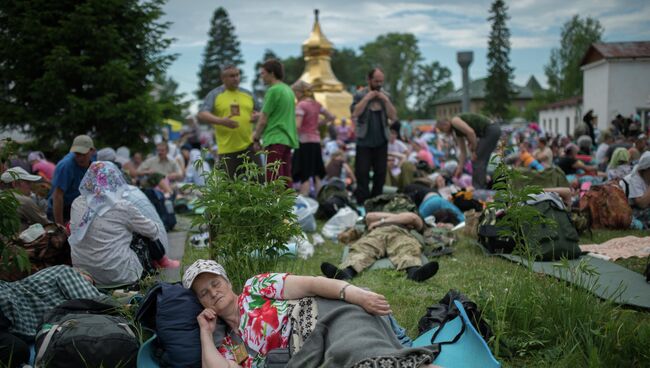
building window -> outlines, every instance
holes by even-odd
[[[559,134],[559,119],[557,118],[555,118],[555,133],[558,134]]]
[[[566,117],[566,135],[569,136],[570,134],[570,117]]]

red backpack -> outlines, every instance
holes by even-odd
[[[604,184],[592,186],[584,195],[580,200],[579,207],[581,211],[590,211],[592,227],[595,229],[603,228],[610,229],[629,229],[632,219],[632,210],[628,202],[627,197],[619,185],[613,182],[609,182]]]

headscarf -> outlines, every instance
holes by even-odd
[[[130,149],[124,146],[122,146],[117,149],[115,161],[119,163],[120,165],[124,166],[130,159]]]
[[[107,148],[103,148],[98,151],[97,152],[97,160],[100,161],[109,161],[114,162],[116,158],[116,153],[114,149],[109,147],[105,147]]]
[[[617,147],[614,151],[608,165],[608,169],[614,169],[618,167],[623,164],[628,164],[630,160],[630,155],[628,149],[621,147]]]
[[[639,171],[642,171],[650,168],[650,151],[647,151],[643,153],[638,162],[634,167],[633,172],[638,174]]]
[[[113,163],[104,161],[96,161],[91,164],[81,182],[79,188],[80,193],[86,200],[86,209],[79,224],[72,231],[69,241],[71,245],[79,244],[84,237],[90,225],[96,216],[102,216],[122,199],[129,195],[130,189],[123,175],[117,167]]]

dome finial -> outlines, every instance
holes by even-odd
[[[314,9],[315,18],[315,22],[318,22],[319,20],[319,11],[318,9]]]

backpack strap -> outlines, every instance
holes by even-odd
[[[58,324],[53,324],[47,333],[37,353],[35,360],[35,368],[40,368],[41,366],[40,364],[47,349],[55,333],[61,330],[62,326]]]
[[[623,178],[622,180],[621,178],[621,184],[622,182],[624,186],[623,190],[624,189],[625,194],[626,198],[629,198],[629,183]]]

